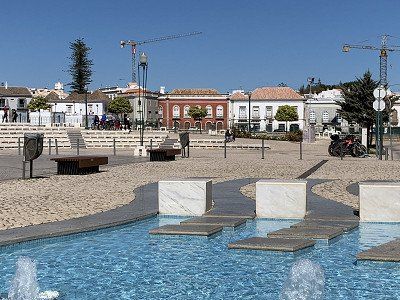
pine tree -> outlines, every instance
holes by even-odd
[[[72,50],[72,54],[70,58],[71,62],[69,68],[69,72],[72,77],[72,81],[70,84],[73,91],[82,94],[86,92],[86,87],[91,81],[92,72],[91,68],[93,64],[92,60],[89,57],[89,53],[91,49],[85,43],[82,39],[76,39],[75,41],[70,43],[70,49]]]
[[[373,108],[373,103],[375,99],[373,95],[374,89],[378,86],[378,82],[372,79],[372,74],[368,71],[364,73],[363,78],[357,78],[357,80],[349,84],[343,85],[341,87],[343,94],[344,101],[337,101],[337,104],[341,107],[338,111],[344,119],[351,123],[357,123],[362,126],[367,128],[368,140],[368,146],[370,146],[372,139],[371,130],[375,120],[375,111]]]

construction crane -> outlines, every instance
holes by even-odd
[[[391,46],[387,45],[388,38],[392,36],[385,34],[384,33],[381,37],[381,46],[379,47],[368,45],[356,45],[344,44],[342,48],[343,52],[349,52],[351,48],[367,50],[372,50],[379,51],[380,55],[380,85],[386,87],[388,83],[387,82],[387,64],[388,52],[400,51],[400,46]]]
[[[149,43],[158,42],[173,39],[175,39],[197,35],[201,34],[203,32],[194,31],[196,32],[191,32],[187,33],[172,35],[156,38],[146,40],[142,41],[124,40],[120,41],[120,45],[122,49],[123,48],[127,45],[131,45],[132,65],[132,82],[136,82],[136,51],[137,46]]]
[[[344,44],[342,48],[343,52],[349,52],[351,48],[369,50],[379,51],[380,55],[380,79],[379,84],[386,89],[388,85],[387,78],[387,64],[388,52],[400,51],[400,46],[390,46],[387,44],[388,38],[392,36],[387,34],[383,34],[381,37],[381,46],[379,47],[368,45],[356,45]],[[382,111],[380,108],[376,113],[376,122],[375,126],[376,130],[376,143],[377,155],[380,160],[382,160],[382,154],[383,150],[382,147],[383,143],[382,124],[383,123],[382,118]]]

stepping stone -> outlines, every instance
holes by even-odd
[[[257,237],[254,237],[242,240],[241,240],[228,244],[228,249],[237,249],[256,250],[273,251],[294,252],[306,248],[313,246],[315,243],[315,241],[307,239],[293,239],[277,238]]]
[[[358,261],[359,260],[368,260],[381,261],[400,262],[400,239],[397,239],[390,242],[380,245],[359,253],[357,256]]]
[[[238,218],[253,219],[255,218],[255,214],[253,213],[248,213],[241,214],[228,212],[218,211],[213,210],[209,212],[203,215],[203,216],[210,217],[223,217],[232,218],[230,217]]]
[[[235,227],[240,225],[246,223],[246,219],[244,218],[228,217],[214,217],[205,216],[201,217],[197,217],[182,221],[180,225],[186,225],[191,224],[193,225],[198,224],[213,225],[217,225],[225,227]]]
[[[210,236],[218,232],[222,231],[223,227],[216,225],[165,225],[158,228],[155,228],[149,231],[150,234],[157,235],[191,235],[206,236]]]
[[[272,232],[268,233],[268,237],[275,238],[291,238],[314,239],[324,239],[329,240],[338,236],[344,232],[341,228],[337,227],[336,228],[332,227],[328,228],[329,227],[313,227],[315,228],[307,227],[295,227],[293,228],[285,228]]]
[[[315,228],[319,227],[324,228],[332,228],[332,227],[336,228],[338,227],[342,229],[343,231],[348,232],[358,227],[360,223],[356,222],[339,221],[323,220],[306,220],[299,223],[294,224],[290,227],[292,228],[297,227],[308,227]]]

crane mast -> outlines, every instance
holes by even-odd
[[[158,42],[168,40],[175,39],[197,35],[201,34],[203,32],[194,31],[196,32],[191,32],[187,33],[172,35],[149,39],[148,40],[140,41],[128,40],[124,40],[120,41],[120,45],[122,49],[123,48],[127,45],[131,45],[131,53],[132,75],[132,82],[136,82],[136,56],[137,46],[145,44],[150,43]]]

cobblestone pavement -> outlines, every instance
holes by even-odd
[[[165,179],[195,177],[213,177],[213,183],[242,178],[295,178],[325,158],[329,161],[308,178],[331,179],[335,180],[332,187],[327,182],[314,186],[314,191],[320,196],[357,207],[353,196],[344,189],[350,182],[373,179],[386,179],[399,178],[400,170],[398,161],[378,161],[374,158],[357,159],[347,157],[342,161],[338,158],[332,158],[327,155],[327,147],[330,141],[319,141],[312,145],[304,144],[303,160],[299,160],[299,143],[268,141],[272,149],[265,152],[265,159],[261,160],[261,150],[228,150],[226,160],[223,149],[190,149],[191,158],[185,159],[178,158],[172,162],[140,162],[128,152],[120,152],[118,157],[113,157],[111,149],[89,152],[93,154],[108,154],[111,164],[101,170],[106,171],[95,174],[78,176],[55,176],[55,163],[49,161],[46,154],[35,162],[35,174],[39,175],[43,174],[48,177],[23,181],[11,178],[20,178],[21,158],[14,153],[0,152],[0,158],[1,178],[6,180],[0,181],[0,229],[12,228],[80,217],[105,211],[125,205],[134,199],[133,189],[143,185]],[[74,154],[70,152],[60,153],[65,155]],[[81,154],[89,154],[82,150]]]

